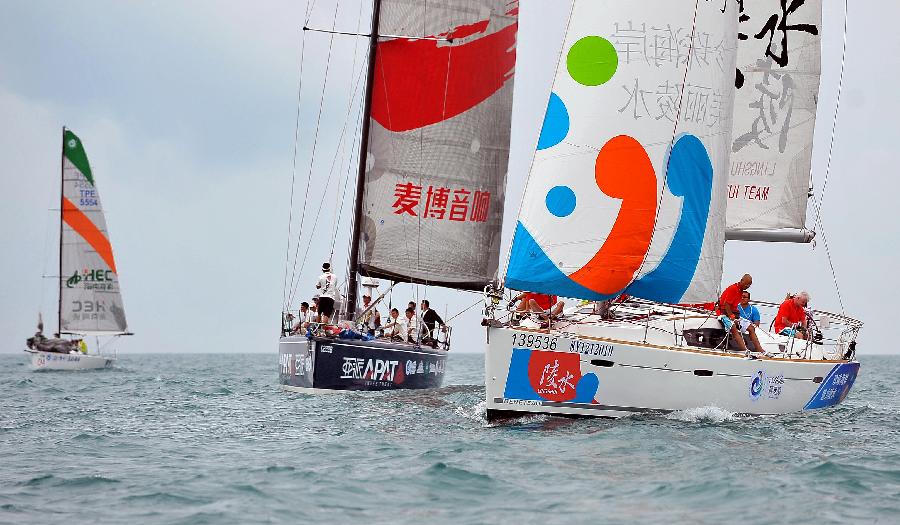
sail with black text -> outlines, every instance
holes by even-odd
[[[808,242],[814,235],[805,228],[807,205],[810,192],[810,175],[821,68],[821,40],[822,0],[755,0],[751,2],[740,2],[738,58],[727,210],[727,235],[728,239]]]
[[[517,3],[504,0],[383,0],[377,30],[379,37],[375,57],[370,116],[371,120],[363,195],[359,269],[363,275],[459,288],[480,289],[497,274],[509,147],[518,8]]]

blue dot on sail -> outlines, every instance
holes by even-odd
[[[558,217],[567,217],[573,212],[576,206],[576,196],[573,190],[567,186],[556,186],[547,193],[545,201],[548,210],[554,215]]]
[[[555,146],[564,140],[569,131],[570,127],[570,120],[568,111],[565,104],[559,96],[555,93],[551,93],[540,136],[537,147],[538,151]]]

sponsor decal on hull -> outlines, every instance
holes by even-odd
[[[599,380],[593,372],[582,375],[580,354],[568,352],[540,351],[524,348],[514,348],[509,367],[504,395],[505,400],[524,400],[581,403],[596,403],[595,396],[599,386]]]
[[[752,376],[749,387],[749,397],[754,402],[767,399],[776,400],[780,398],[785,384],[784,375],[780,374],[773,376],[769,375],[763,370],[758,370],[754,376]]]
[[[810,400],[803,409],[813,409],[829,407],[836,405],[843,401],[849,392],[857,376],[860,365],[858,362],[837,364],[829,373]]]

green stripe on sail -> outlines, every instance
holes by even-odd
[[[81,141],[72,131],[67,129],[64,131],[63,148],[65,157],[82,173],[89,183],[94,185],[94,181],[89,163]]]

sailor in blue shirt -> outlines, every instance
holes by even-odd
[[[741,301],[737,308],[737,312],[740,318],[746,319],[756,326],[760,325],[761,318],[758,309],[754,306],[749,304],[750,296],[749,291],[742,291]]]
[[[742,290],[741,295],[741,302],[738,304],[736,312],[738,316],[739,327],[740,333],[748,335],[753,345],[756,352],[762,352],[763,350],[756,333],[756,329],[760,324],[760,314],[757,308],[749,304],[750,296],[748,290]]]

